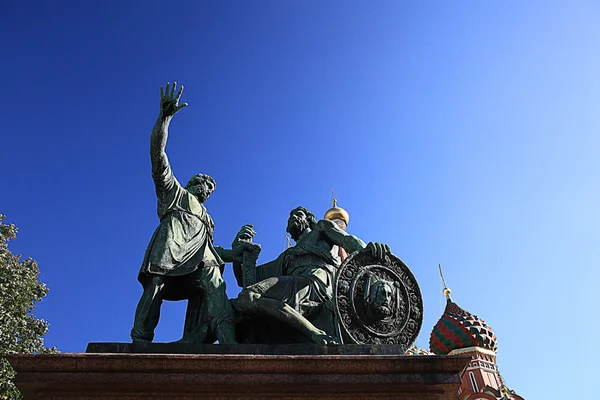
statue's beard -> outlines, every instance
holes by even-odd
[[[197,196],[197,197],[200,203],[205,203],[208,198],[210,194],[208,191],[201,191],[195,195]]]
[[[286,230],[291,236],[293,240],[297,242],[301,235],[305,230],[309,228],[308,222],[304,220],[295,220],[291,219],[288,223],[287,229]]]
[[[389,318],[394,314],[392,309],[390,300],[385,300],[381,298],[376,298],[371,304],[370,310],[376,318],[380,320]]]
[[[384,319],[384,318],[388,318],[392,316],[392,309],[387,305],[380,305],[375,308],[375,312],[378,317]]]
[[[200,203],[204,203],[208,198],[210,195],[209,189],[202,187],[203,188],[196,186],[193,191],[189,191],[197,198]]]

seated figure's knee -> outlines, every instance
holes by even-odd
[[[240,309],[244,312],[250,312],[254,309],[255,305],[255,301],[261,297],[260,295],[252,291],[245,289],[238,295],[237,299],[237,303]]]

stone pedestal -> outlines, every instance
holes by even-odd
[[[361,399],[432,400],[453,399],[460,385],[459,374],[470,360],[469,356],[405,356],[386,354],[354,354],[321,355],[322,350],[309,349],[308,354],[300,355],[270,354],[190,354],[98,353],[67,353],[52,355],[16,355],[8,358],[17,372],[16,384],[27,399],[121,399],[278,399],[282,400],[303,399]],[[132,349],[120,344],[123,351]],[[327,350],[339,353],[342,346],[336,350]]]

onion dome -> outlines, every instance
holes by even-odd
[[[337,206],[337,199],[333,198],[333,207],[326,211],[325,216],[324,214],[324,219],[330,220],[339,219],[343,220],[346,224],[347,225],[349,221],[349,215],[347,211],[342,208],[338,207]]]
[[[497,339],[493,332],[491,327],[486,324],[485,321],[463,309],[454,303],[450,295],[450,289],[445,287],[444,292],[448,301],[442,316],[432,330],[430,337],[430,349],[434,354],[441,355],[449,354],[453,350],[471,347],[478,347],[497,352]]]

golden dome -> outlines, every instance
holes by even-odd
[[[344,208],[337,207],[337,201],[335,198],[333,201],[333,207],[326,211],[325,216],[324,214],[324,219],[330,220],[339,219],[343,220],[347,225],[349,221],[349,215],[346,210],[342,209]]]

